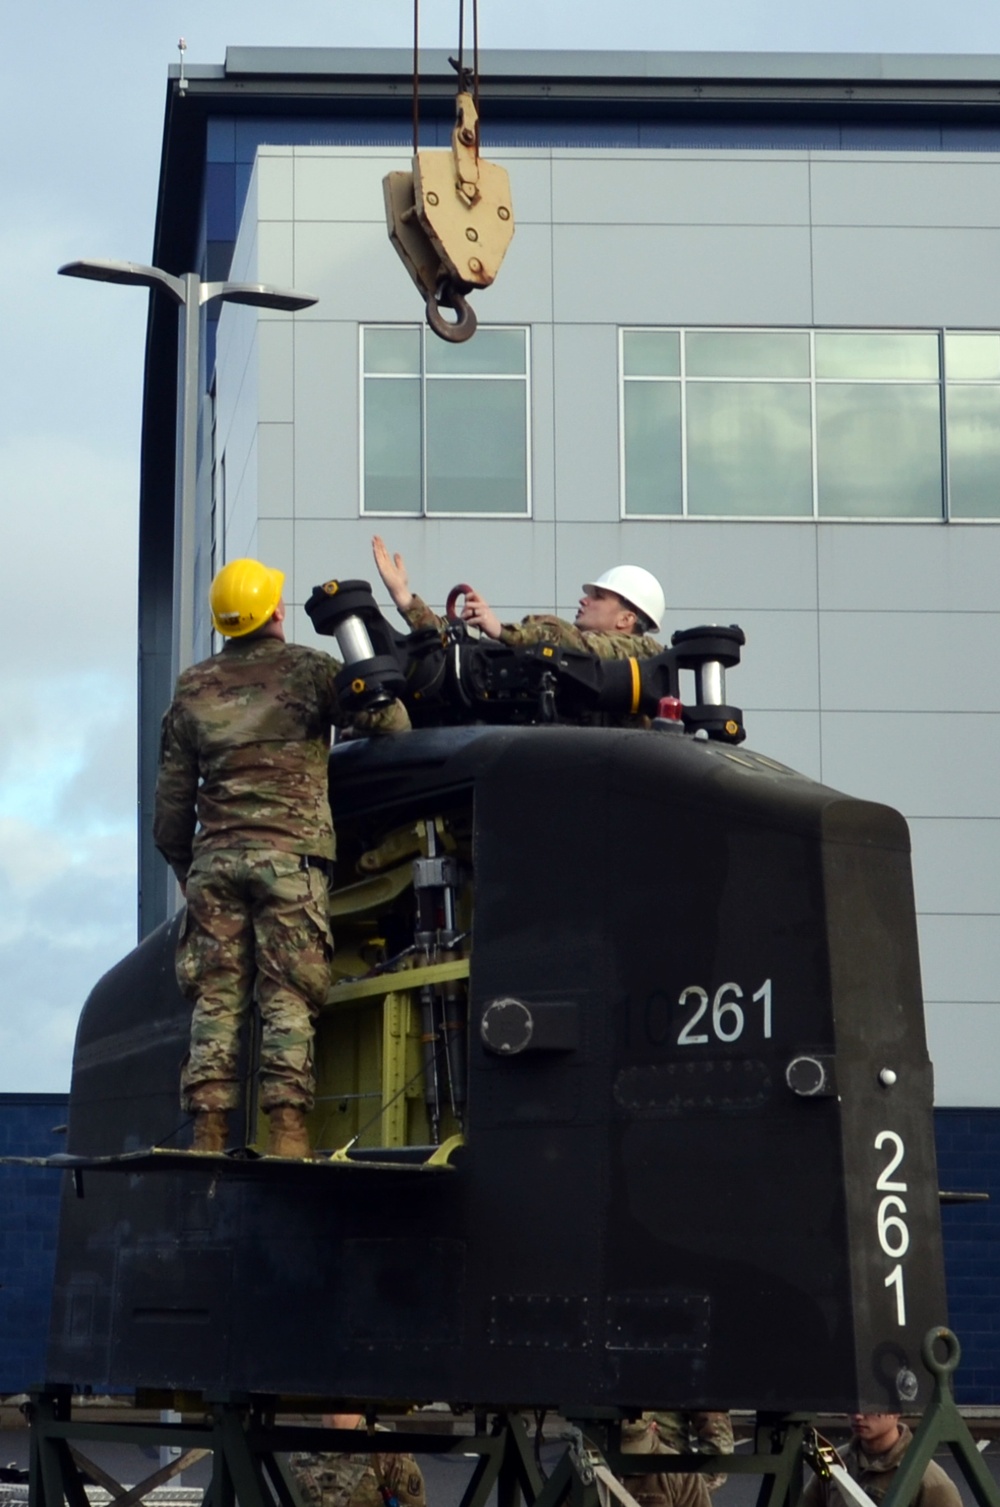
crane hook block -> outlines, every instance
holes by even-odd
[[[494,281],[515,229],[507,170],[478,156],[478,117],[471,94],[460,93],[457,100],[451,151],[417,151],[412,158],[412,172],[391,172],[382,180],[389,237],[408,272],[427,302],[429,321],[437,333],[448,339],[468,339],[475,327],[474,317],[462,317],[456,324],[444,320],[437,311],[442,306],[460,310],[459,300],[474,288],[487,287]],[[435,318],[429,317],[433,302]]]

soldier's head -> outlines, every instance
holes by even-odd
[[[619,565],[606,571],[592,583],[585,583],[575,621],[577,627],[583,630],[642,635],[659,629],[665,605],[664,593],[658,581],[650,572],[639,566]]]
[[[890,1450],[899,1438],[899,1413],[856,1413],[849,1416],[854,1437],[864,1446],[866,1453],[881,1454]]]
[[[285,610],[282,594],[284,581],[284,572],[267,567],[255,559],[241,558],[230,562],[215,574],[210,590],[210,604],[213,626],[226,638],[244,638],[254,635],[284,637],[283,625]]]
[[[614,565],[594,582],[585,583],[575,622],[578,628],[587,628],[594,633],[655,633],[660,627],[664,606],[663,588],[655,577],[640,565]]]

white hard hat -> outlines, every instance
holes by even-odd
[[[650,620],[655,631],[659,630],[665,607],[664,593],[657,579],[646,569],[633,565],[618,565],[606,571],[592,583],[585,583],[582,588],[585,593],[591,593],[598,587],[606,589],[616,594]]]

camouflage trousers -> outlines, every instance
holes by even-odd
[[[176,960],[177,979],[183,994],[194,1000],[189,1051],[181,1075],[182,1106],[188,1111],[235,1108],[239,1102],[238,1061],[241,1030],[249,1014],[255,984],[261,1027],[260,1066],[260,1104],[265,1110],[284,1105],[311,1109],[314,1097],[313,1040],[315,1018],[329,986],[333,945],[329,927],[326,878],[320,869],[305,867],[301,855],[267,849],[246,849],[238,851],[209,851],[194,859],[186,883],[187,909],[179,937]]]

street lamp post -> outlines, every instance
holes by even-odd
[[[176,276],[156,267],[104,259],[80,259],[59,267],[60,275],[162,290],[178,305],[179,321],[175,474],[171,680],[194,661],[194,581],[197,433],[200,394],[198,388],[202,307],[216,300],[294,312],[316,304],[317,298],[263,284],[203,282],[196,272]]]
[[[171,683],[194,659],[197,440],[199,407],[199,374],[202,307],[216,300],[294,312],[316,304],[317,298],[263,284],[203,282],[195,272],[176,276],[154,266],[100,259],[80,259],[58,268],[61,275],[150,288],[165,292],[179,308],[172,580]],[[153,658],[151,676],[141,673],[139,719],[139,811],[139,935],[144,936],[172,913],[178,898],[153,847],[151,824],[157,760],[159,721],[170,695]]]

